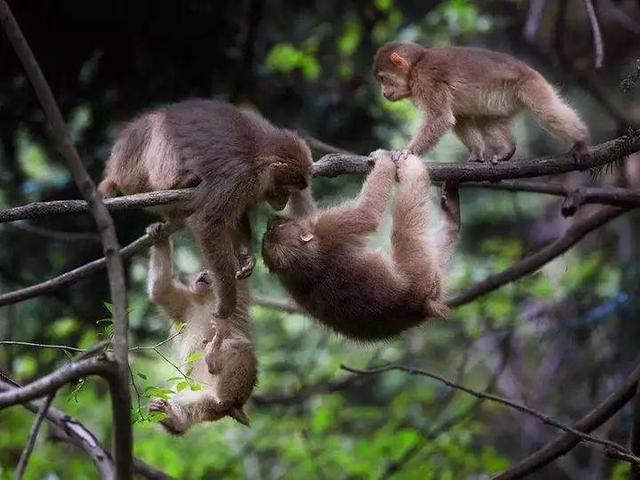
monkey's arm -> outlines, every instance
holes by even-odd
[[[239,263],[239,267],[236,273],[236,278],[241,279],[248,278],[251,274],[255,266],[256,261],[252,246],[252,230],[249,217],[248,212],[245,212],[241,219],[240,227],[237,233],[236,250],[236,255]]]
[[[170,239],[166,237],[156,239],[150,250],[150,258],[147,289],[150,300],[161,307],[166,313],[169,318],[174,321],[183,321],[190,302],[188,294],[185,288],[173,279],[172,255],[172,244]],[[148,233],[153,236],[153,228],[159,224],[154,224],[147,228]]]
[[[391,156],[391,152],[379,150],[370,155],[375,158],[375,165],[365,182],[359,196],[354,205],[342,206],[325,211],[317,221],[333,225],[337,233],[361,235],[376,231],[384,214],[389,198],[391,189],[396,173],[396,166]]]
[[[236,274],[238,270],[238,264],[233,240],[236,233],[234,225],[230,225],[222,219],[209,222],[200,219],[192,223],[193,229],[203,255],[206,267],[213,273],[215,279],[214,286],[217,298],[217,303],[214,309],[214,316],[220,318],[226,318],[232,314],[236,306],[237,297],[236,286]]]
[[[301,218],[309,216],[316,212],[317,208],[311,192],[311,187],[306,188],[301,190],[297,190],[291,193],[287,208],[286,215],[295,218]]]
[[[455,118],[452,111],[450,95],[445,87],[432,85],[431,87],[427,87],[425,92],[418,94],[417,106],[423,111],[423,121],[406,148],[413,153],[418,155],[422,155],[435,146],[441,137],[450,129],[455,125]]]

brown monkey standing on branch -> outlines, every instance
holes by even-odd
[[[217,420],[229,415],[242,424],[249,425],[249,419],[243,409],[256,383],[257,373],[257,362],[254,352],[249,323],[250,292],[249,279],[238,280],[238,301],[234,311],[228,318],[211,320],[210,310],[215,301],[213,288],[218,280],[206,271],[196,275],[188,287],[174,280],[173,276],[171,240],[162,233],[160,224],[153,224],[147,228],[147,232],[154,240],[150,253],[150,261],[148,279],[148,293],[152,302],[160,306],[167,318],[173,323],[186,323],[184,329],[176,338],[181,358],[185,358],[194,351],[204,351],[205,357],[194,364],[191,377],[202,384],[202,390],[192,391],[188,388],[177,393],[169,400],[156,399],[151,401],[149,410],[164,412],[167,416],[161,423],[168,432],[177,435],[182,434],[195,423]]]
[[[373,72],[386,99],[396,101],[408,98],[423,112],[424,120],[406,148],[411,152],[420,155],[434,147],[444,133],[453,128],[456,135],[470,151],[469,161],[507,161],[513,156],[516,146],[508,127],[509,119],[524,109],[530,110],[541,124],[551,132],[573,143],[572,152],[578,163],[588,154],[589,130],[573,109],[566,104],[542,75],[521,61],[504,54],[478,48],[453,47],[429,48],[410,42],[391,42],[380,48],[375,55]]]
[[[445,317],[449,310],[444,301],[444,270],[455,248],[459,229],[459,201],[456,187],[446,186],[442,202],[445,225],[444,242],[438,246],[426,230],[432,219],[429,194],[430,184],[428,170],[417,156],[401,154],[397,161],[397,169],[390,152],[378,151],[372,154],[376,162],[355,203],[313,213],[314,205],[291,204],[302,218],[276,218],[271,220],[263,240],[263,257],[268,268],[277,275],[298,304],[326,325],[353,339],[372,340],[391,337],[432,317]],[[391,258],[379,251],[366,248],[367,235],[377,230],[387,204],[397,170],[399,185],[393,214],[392,249]]]
[[[310,181],[312,164],[310,151],[306,143],[293,132],[275,127],[257,113],[243,111],[225,102],[201,99],[192,99],[150,111],[133,120],[119,135],[106,165],[104,177],[98,188],[104,197],[113,196],[119,190],[126,194],[187,187],[198,185],[194,201],[187,205],[155,207],[156,211],[173,220],[180,220],[193,213],[186,221],[196,238],[203,253],[206,268],[215,275],[218,302],[214,309],[216,317],[225,318],[233,312],[236,304],[236,278],[248,278],[256,262],[251,249],[251,228],[246,214],[249,209],[266,200],[279,211],[286,205],[290,194],[306,187]],[[232,237],[239,231],[243,234],[238,245],[239,252],[234,252]]]

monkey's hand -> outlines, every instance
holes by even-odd
[[[146,228],[146,232],[149,236],[153,243],[159,243],[166,242],[169,237],[166,232],[165,224],[157,222],[150,225]]]
[[[413,153],[411,150],[404,148],[406,149],[398,150],[391,151],[393,160],[398,166],[401,161],[405,161],[408,156],[413,155]]]
[[[407,155],[402,155],[398,158],[398,162],[397,166],[398,170],[398,177],[400,182],[409,181],[413,179],[419,179],[428,180],[428,170],[420,158],[412,153]]]
[[[252,252],[251,252],[249,248],[243,247],[238,251],[237,259],[239,263],[239,268],[236,272],[236,279],[243,279],[247,278],[251,275],[254,268],[256,264],[256,259]]]
[[[574,144],[570,152],[574,159],[576,165],[580,166],[585,164],[589,160],[590,156],[586,142],[580,141]]]

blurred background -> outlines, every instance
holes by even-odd
[[[436,372],[471,387],[508,396],[569,424],[605,398],[637,362],[639,330],[639,214],[631,212],[597,231],[542,270],[457,309],[447,321],[432,321],[388,342],[361,344],[338,337],[303,315],[269,307],[264,300],[287,300],[281,288],[260,262],[252,277],[259,303],[251,309],[260,365],[259,383],[248,409],[253,428],[247,429],[229,419],[196,427],[182,438],[170,438],[148,416],[146,405],[153,391],[175,388],[176,370],[151,349],[133,353],[135,455],[178,478],[325,479],[467,479],[499,472],[559,434],[532,417],[400,372],[358,378],[339,369],[341,363],[357,367],[395,362]],[[436,0],[289,1],[283,0],[84,1],[14,0],[9,3],[37,57],[68,122],[86,167],[97,181],[120,123],[148,108],[193,96],[216,97],[256,108],[275,123],[362,155],[378,148],[401,148],[419,123],[419,115],[409,102],[389,103],[380,96],[370,73],[375,48],[393,39],[415,40],[426,45],[476,45],[509,53],[531,64],[553,82],[590,125],[594,144],[615,138],[640,120],[640,86],[634,86],[640,54],[640,1],[602,0],[596,2],[606,50],[603,69],[595,71],[591,29],[582,1]],[[455,293],[544,246],[597,207],[581,209],[576,219],[562,219],[559,200],[546,195],[462,189],[462,244],[451,272],[450,291]],[[0,208],[36,201],[81,197],[47,135],[42,111],[5,36],[0,37]],[[86,214],[0,224],[0,288],[5,292],[39,282],[101,256],[101,247],[91,218]],[[0,309],[0,339],[86,347],[108,334],[106,275],[102,272],[52,294]],[[168,325],[148,301],[144,289],[148,260],[145,252],[127,262],[132,345],[154,345],[169,336]],[[26,478],[68,479],[97,478],[94,465],[84,454],[52,438],[45,425],[29,465]],[[104,383],[91,378],[59,392],[54,403],[81,421],[107,444],[110,436],[110,411]],[[534,477],[553,479],[627,479],[628,465],[608,458],[598,449],[579,446]],[[64,350],[0,344],[0,369],[26,383],[67,360]],[[11,478],[34,416],[19,406],[0,412],[0,478]],[[559,153],[567,150],[524,114],[513,123],[519,158]],[[566,185],[597,184],[640,185],[639,157],[595,174],[571,174],[553,179]],[[331,205],[357,195],[362,179],[356,175],[314,180],[313,190],[321,205]],[[155,218],[148,213],[128,211],[114,214],[121,244],[137,239]],[[188,233],[176,234],[176,269],[187,274],[200,269],[200,260]],[[598,431],[599,436],[626,444],[632,421],[630,405]],[[450,133],[427,156],[427,160],[449,162],[465,159],[468,152]],[[269,209],[255,213],[256,252]],[[388,229],[372,242],[388,248]],[[558,21],[561,4],[567,3],[565,21]],[[167,345],[161,352],[179,363]]]

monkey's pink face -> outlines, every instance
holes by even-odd
[[[309,227],[303,223],[285,217],[277,216],[272,216],[267,225],[267,229],[263,239],[262,251],[264,260],[268,268],[272,271],[281,271],[293,264],[296,260],[313,253],[315,249],[316,239]]]
[[[191,292],[195,295],[202,296],[207,295],[211,292],[212,280],[211,274],[207,271],[202,271],[194,276],[189,287]]]
[[[407,98],[411,96],[411,92],[406,75],[402,75],[383,71],[376,73],[376,78],[380,86],[382,95],[388,100],[395,102]]]

